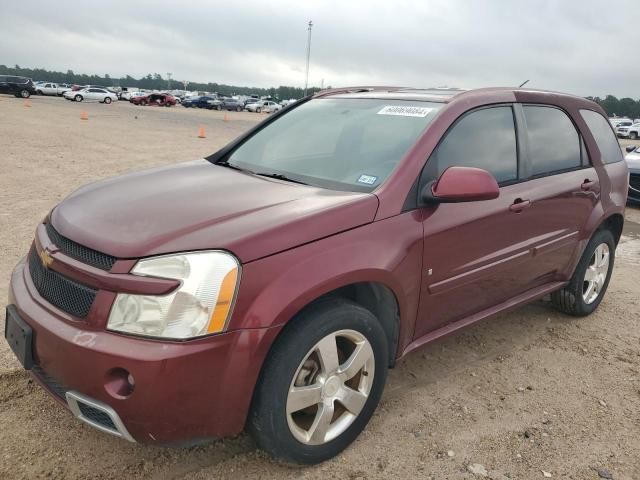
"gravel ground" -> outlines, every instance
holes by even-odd
[[[32,479],[37,478],[170,478],[177,479],[306,478],[385,479],[389,478],[462,479],[481,478],[506,479],[564,478],[577,479],[640,479],[640,210],[628,208],[624,236],[607,296],[596,313],[585,319],[568,318],[540,302],[481,323],[411,354],[391,372],[380,407],[366,430],[344,454],[321,465],[304,468],[288,466],[266,458],[246,435],[186,449],[161,448],[128,443],[98,432],[78,422],[28,379],[4,342],[0,341],[0,478]],[[77,104],[56,98],[32,98],[30,108],[16,98],[1,96],[0,105],[0,298],[4,298],[11,269],[29,247],[35,226],[54,205],[75,188],[90,181],[136,169],[199,158],[215,150],[259,120],[259,115],[247,113],[224,113],[175,108],[134,107],[128,104]],[[205,126],[207,139],[197,138],[199,126]],[[80,120],[81,111],[88,111],[89,121]]]

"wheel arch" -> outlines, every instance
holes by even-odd
[[[614,213],[609,216],[603,219],[596,231],[606,229],[611,231],[614,237],[615,242],[616,246],[617,246],[621,237],[623,229],[624,223],[624,216],[620,213]]]

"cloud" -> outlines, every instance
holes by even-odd
[[[620,0],[614,5],[596,0],[484,0],[402,0],[394,1],[283,0],[268,2],[249,0],[234,3],[215,1],[158,1],[50,2],[31,0],[27,10],[18,1],[4,0],[0,6],[0,63],[62,70],[118,76],[173,72],[173,79],[259,86],[304,85],[307,21],[314,20],[310,76],[310,85],[390,84],[427,87],[437,85],[470,87],[516,85],[529,78],[532,87],[565,91],[581,95],[614,95],[638,98],[636,61],[632,58],[636,13],[640,13],[640,4],[635,0]]]

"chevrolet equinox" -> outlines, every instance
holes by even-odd
[[[466,91],[365,87],[324,91],[281,110],[206,159],[130,174],[81,187],[54,208],[37,228],[31,250],[12,272],[4,333],[18,359],[42,387],[81,420],[98,429],[131,441],[173,445],[250,431],[260,448],[279,458],[298,463],[317,463],[338,454],[362,432],[379,402],[389,368],[408,353],[436,339],[492,315],[547,296],[558,310],[579,317],[595,311],[606,292],[622,227],[629,175],[617,139],[601,108],[589,100],[558,93],[508,88]]]

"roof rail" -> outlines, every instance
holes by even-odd
[[[387,86],[357,86],[353,87],[344,87],[321,90],[312,97],[318,98],[333,95],[345,93],[355,93],[375,91],[394,91],[404,89],[407,87]]]

